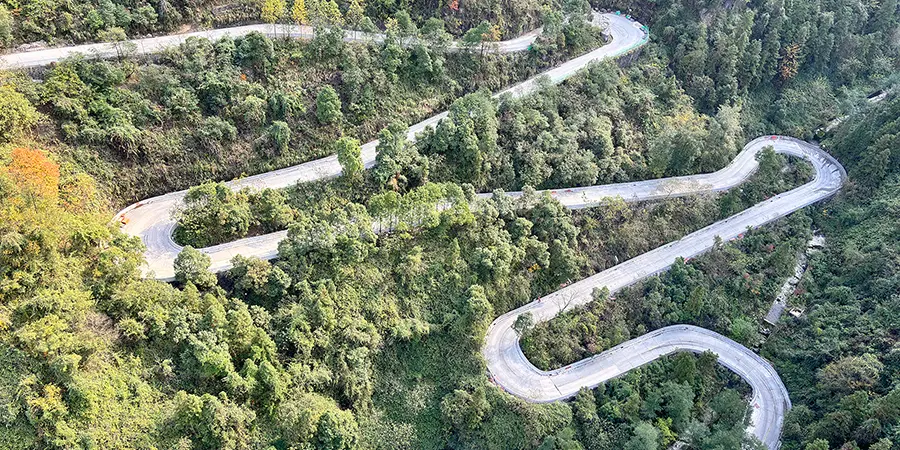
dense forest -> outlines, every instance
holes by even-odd
[[[489,94],[606,42],[586,21],[586,1],[269,1],[258,3],[0,1],[0,44],[84,42],[243,22],[300,23],[386,31],[384,43],[347,43],[336,30],[306,41],[252,35],[213,42],[197,39],[152,57],[72,58],[36,72],[0,71],[0,448],[19,449],[547,449],[730,449],[760,447],[747,433],[749,387],[709,354],[674,354],[563,402],[532,405],[508,394],[488,380],[480,351],[489,323],[502,313],[808,181],[809,165],[765,151],[758,171],[740,190],[636,205],[615,200],[575,213],[534,189],[572,187],[707,172],[722,168],[750,138],[767,132],[815,138],[847,167],[851,180],[841,194],[688,261],[678,261],[668,272],[523,331],[522,347],[534,365],[553,369],[670,323],[694,323],[734,338],[771,360],[790,392],[793,408],[784,422],[783,449],[896,449],[900,442],[900,205],[899,17],[897,0],[862,3],[828,0],[701,2],[679,0],[591,2],[594,8],[627,11],[650,26],[651,42],[622,61],[598,64],[565,82],[520,99],[492,98]],[[176,282],[165,283],[141,277],[143,244],[108,222],[114,210],[141,198],[189,187],[175,237],[187,246],[176,261]],[[342,177],[275,190],[234,192],[218,182],[335,154],[345,170]],[[199,247],[285,229],[277,261],[235,257],[232,270],[214,275]],[[816,227],[827,237],[789,302],[805,311],[763,331],[759,321]],[[511,56],[480,51],[484,46],[542,25],[545,31],[528,51]],[[439,125],[407,143],[406,126],[445,109],[451,112]],[[359,143],[380,139],[374,169],[362,170]],[[520,197],[476,198],[474,193],[525,190]],[[468,43],[468,51],[448,51],[453,35]],[[880,103],[865,99],[883,90]]]

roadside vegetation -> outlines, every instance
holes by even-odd
[[[669,271],[617,292],[611,300],[607,291],[597,291],[593,303],[566,312],[552,320],[524,330],[521,343],[523,351],[530,361],[543,370],[556,369],[588,357],[652,330],[675,324],[692,324],[716,331],[750,347],[758,347],[761,341],[756,318],[764,315],[784,279],[792,273],[795,259],[811,235],[810,220],[801,213],[797,213],[772,226],[748,233],[738,242],[721,244],[690,263],[678,261]],[[723,195],[631,205],[614,200],[603,206],[575,213],[575,223],[581,231],[578,238],[580,248],[590,259],[588,273],[595,273],[682,237],[690,232],[732,215],[769,197],[809,181],[810,165],[785,166],[784,157],[765,150],[760,156],[760,168],[748,183]],[[559,336],[568,336],[561,343]]]
[[[527,187],[545,189],[593,185],[713,171],[724,167],[746,142],[740,127],[740,108],[723,108],[714,118],[697,113],[688,97],[678,90],[674,80],[652,66],[640,64],[623,70],[608,62],[595,67],[562,86],[546,86],[534,94],[520,99],[493,100],[485,90],[467,95],[450,105],[450,117],[435,128],[426,130],[413,145],[405,141],[406,124],[393,122],[379,132],[378,160],[373,171],[346,170],[351,175],[324,183],[333,186],[326,196],[338,192],[361,203],[369,202],[368,197],[383,191],[397,196],[430,182],[468,184],[477,192],[490,192],[495,189],[520,190]],[[305,208],[310,186],[284,189],[282,194],[247,191],[232,193],[221,183],[192,188],[178,216],[180,230],[176,235],[182,243],[198,247],[225,242],[257,232],[268,232],[287,228],[290,216]],[[347,154],[347,161],[359,161],[359,143],[337,140],[337,155]],[[264,214],[232,213],[252,210],[272,210]],[[656,135],[656,128],[665,123],[669,132]],[[684,151],[671,151],[674,146],[686,147]]]

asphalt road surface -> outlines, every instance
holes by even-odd
[[[772,449],[777,449],[785,411],[791,407],[788,393],[771,365],[753,352],[735,342],[709,330],[681,325],[668,327],[644,335],[595,356],[563,368],[547,372],[538,370],[524,357],[511,326],[520,313],[531,312],[537,322],[549,320],[566,309],[589,302],[593,289],[606,287],[612,292],[667,269],[678,257],[691,258],[711,248],[717,236],[727,240],[737,238],[749,228],[759,227],[836,193],[847,176],[838,162],[814,145],[791,138],[768,136],[751,141],[725,169],[709,174],[618,184],[546,191],[566,206],[574,209],[594,206],[611,197],[620,197],[627,201],[643,201],[727,190],[745,181],[757,169],[756,154],[768,144],[778,152],[806,158],[815,166],[815,180],[767,200],[733,216],[562,289],[539,300],[498,317],[491,326],[483,352],[492,380],[510,393],[532,402],[549,402],[572,397],[581,387],[591,387],[675,351],[712,351],[719,355],[719,362],[740,375],[753,387],[751,432]],[[182,248],[171,239],[175,225],[171,212],[182,202],[185,190],[137,202],[115,215],[126,233],[140,237],[147,248],[145,274],[165,281],[174,279],[173,261]],[[495,95],[523,96],[537,89],[540,76],[556,84],[594,62],[621,55],[644,44],[648,37],[639,23],[613,14],[595,14],[594,21],[606,23],[613,42]],[[301,182],[337,177],[342,172],[335,155],[326,158],[226,183],[233,189],[252,188],[282,188]],[[212,258],[211,271],[230,269],[230,259],[238,254],[266,259],[277,258],[277,245],[287,233],[278,232],[200,249]],[[32,67],[59,60],[75,52],[93,53],[101,57],[115,56],[117,50],[106,43],[3,56],[0,63],[13,67]],[[201,36],[213,39],[227,35],[235,36],[257,31],[272,34],[271,25],[257,25],[135,41],[138,53],[152,53],[184,41],[188,36]],[[538,33],[499,43],[492,51],[508,52],[526,50]],[[367,169],[374,165],[377,140],[363,145],[362,158]],[[445,112],[410,127],[408,139],[447,116]],[[301,27],[288,27],[291,36],[310,36],[313,30]],[[380,35],[349,34],[347,39],[378,40]]]

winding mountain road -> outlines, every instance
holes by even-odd
[[[125,223],[123,230],[127,233],[140,237],[147,248],[145,255],[147,262],[145,273],[161,280],[170,281],[174,279],[173,263],[182,247],[175,243],[172,237],[176,223],[171,214],[172,210],[181,203],[186,191],[179,191],[144,200],[125,208],[116,215],[116,219]],[[640,24],[624,17],[611,14],[594,14],[594,23],[607,23],[613,39],[610,43],[500,92],[495,97],[505,96],[520,97],[539,89],[538,79],[546,76],[553,83],[559,83],[590,64],[604,59],[621,55],[646,42],[647,36]],[[299,182],[307,182],[340,176],[341,167],[335,155],[294,166],[225,183],[231,188],[237,190],[247,187],[256,189],[289,187]],[[238,254],[268,259],[276,258],[278,243],[286,237],[286,230],[265,235],[242,239],[202,249],[211,259],[211,270],[217,272],[231,268],[231,259]],[[448,115],[444,112],[411,126],[408,132],[408,139],[415,140],[416,136],[427,128],[432,127]],[[378,140],[362,145],[361,157],[366,168],[374,167]],[[510,52],[525,50],[535,38],[531,33],[528,38],[519,38],[501,43],[499,48],[507,48]]]
[[[509,393],[533,402],[550,402],[574,396],[580,388],[594,386],[668,354],[680,351],[704,352],[709,349],[719,355],[719,362],[741,376],[753,389],[751,425],[748,429],[771,449],[778,449],[784,415],[791,405],[787,391],[771,364],[745,347],[717,333],[693,326],[679,325],[663,328],[628,341],[602,353],[554,371],[541,371],[528,361],[520,347],[517,333],[511,328],[519,315],[530,312],[536,323],[550,320],[565,310],[591,302],[593,289],[608,288],[611,293],[668,269],[678,257],[691,258],[713,248],[718,237],[724,240],[736,239],[748,229],[759,227],[835,194],[846,180],[846,173],[840,163],[815,145],[789,137],[767,136],[750,141],[727,168],[711,174],[587,188],[557,194],[557,198],[567,207],[580,208],[595,204],[599,196],[622,196],[627,202],[724,190],[745,180],[758,166],[755,155],[766,146],[772,146],[776,152],[806,159],[814,166],[815,178],[802,186],[775,196],[739,213],[575,283],[499,317],[490,326],[482,353],[493,381]]]
[[[642,201],[726,190],[743,182],[757,169],[756,153],[769,144],[778,152],[809,159],[816,171],[812,182],[771,198],[744,211],[569,286],[497,318],[490,326],[483,352],[492,380],[511,394],[533,402],[550,402],[573,397],[581,387],[592,387],[667,354],[680,351],[714,351],[721,363],[746,380],[753,389],[751,432],[771,449],[778,449],[784,414],[790,407],[789,394],[772,366],[747,348],[714,332],[693,326],[677,325],[657,330],[621,344],[595,356],[554,371],[540,371],[524,357],[512,326],[518,316],[529,311],[537,322],[550,320],[566,309],[589,302],[594,289],[606,287],[612,292],[667,269],[679,257],[692,257],[711,249],[717,236],[727,240],[835,194],[847,176],[840,164],[817,146],[788,137],[766,136],[750,142],[726,168],[710,174],[551,191],[547,192],[567,207],[575,209],[597,205],[605,198],[620,196],[626,201]],[[171,212],[182,202],[185,190],[137,202],[115,215],[126,233],[140,237],[147,247],[145,274],[165,281],[174,279],[173,261],[182,248],[171,239],[175,224]],[[594,14],[595,22],[606,22],[613,42],[495,95],[525,96],[538,88],[537,78],[545,76],[557,84],[591,63],[626,53],[648,41],[641,24],[613,14]],[[231,188],[282,188],[301,182],[337,177],[342,172],[335,156],[226,183]],[[287,233],[277,232],[201,249],[211,257],[213,272],[230,269],[230,259],[238,254],[269,259],[277,257],[277,245]],[[108,43],[88,45],[1,56],[0,67],[19,68],[41,66],[79,52],[105,57],[116,56],[116,48]],[[180,43],[192,35],[214,39],[228,35],[235,36],[257,31],[272,35],[270,25],[257,25],[135,41],[137,53],[152,53]],[[495,45],[495,51],[522,51],[534,41],[537,32]],[[408,139],[447,116],[444,112],[409,128]],[[374,165],[377,140],[363,145],[362,159],[368,169]],[[278,34],[309,37],[313,30],[301,27],[290,27]],[[379,40],[379,35],[357,35],[354,39]]]

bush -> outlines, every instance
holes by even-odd
[[[271,232],[286,229],[293,220],[295,215],[295,211],[291,207],[287,205],[285,197],[280,191],[269,189],[264,189],[263,191],[251,196],[250,201],[252,214],[255,220],[259,222],[264,232]]]
[[[216,117],[206,117],[194,130],[193,136],[198,146],[210,153],[215,154],[219,154],[234,141],[237,135],[237,131],[236,127],[226,120]]]
[[[0,142],[7,142],[16,138],[36,124],[40,116],[36,110],[24,96],[9,86],[0,86],[0,126]]]
[[[267,105],[265,101],[257,97],[251,95],[246,97],[238,106],[235,113],[236,118],[242,122],[249,130],[262,125],[266,120],[266,113]]]

